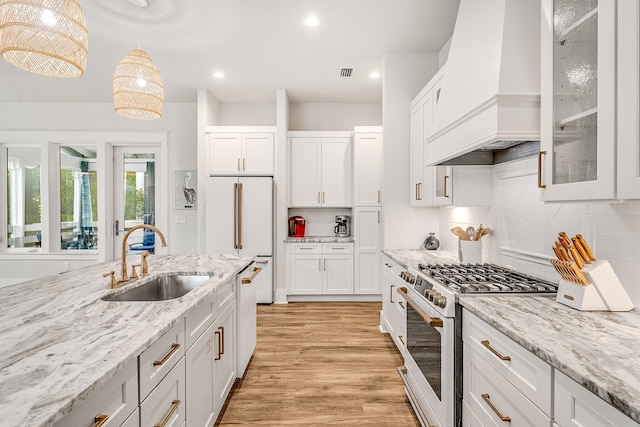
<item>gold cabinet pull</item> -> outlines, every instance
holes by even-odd
[[[418,195],[418,183],[416,183],[415,186],[415,200],[417,201],[419,200]]]
[[[509,361],[511,360],[510,356],[505,356],[500,353],[496,350],[489,344],[489,340],[484,340],[480,343],[484,346],[489,350],[501,360],[505,361]]]
[[[402,301],[399,301],[398,303],[404,310],[405,308],[405,307]]]
[[[219,331],[215,331],[214,333],[217,337],[218,346],[217,355],[214,360],[220,360],[221,358],[221,354],[220,349],[222,344],[221,341],[221,334]]]
[[[154,427],[165,427],[166,424],[177,409],[180,404],[181,401],[176,399],[172,401],[172,406],[168,413],[165,416],[161,422],[159,423],[154,424]]]
[[[238,249],[243,249],[243,191],[243,184],[239,182],[238,187],[238,195],[239,199],[238,206]]]
[[[547,151],[540,151],[538,154],[538,188],[542,189],[546,188],[546,185],[542,184],[542,156],[547,154]]]
[[[501,421],[505,421],[507,422],[511,421],[510,417],[506,416],[503,416],[499,410],[494,406],[490,400],[490,395],[485,393],[485,394],[480,395],[483,399],[489,406],[500,419]]]
[[[245,171],[246,171],[246,160],[244,157],[242,160],[242,170]]]
[[[240,158],[238,158],[237,161],[237,170],[240,171]]]
[[[253,272],[253,273],[250,277],[246,278],[243,278],[241,282],[243,284],[250,284],[255,278],[262,270],[262,268],[260,267],[254,267]]]
[[[221,332],[221,336],[220,340],[221,342],[220,351],[220,355],[223,355],[224,353],[224,328],[223,326],[219,326],[218,328]]]
[[[320,196],[320,192],[318,192],[317,195],[317,203],[320,204],[321,202]]]
[[[392,266],[391,264],[385,263],[385,266],[389,268],[393,267]]]
[[[94,423],[95,421],[94,427],[100,427],[108,420],[109,416],[108,415],[100,414],[99,414],[94,417]]]
[[[390,287],[390,303],[394,303],[393,298],[393,292],[395,285],[392,284]]]
[[[407,288],[403,287],[399,287],[397,291],[407,302],[425,321],[428,324],[433,327],[443,327],[443,320],[440,318],[431,318],[422,310],[415,304],[407,294]]]
[[[404,346],[405,344],[403,337],[400,335],[398,337],[398,338],[402,343]]]
[[[377,192],[377,202],[380,203],[381,201],[381,193],[379,189]]]
[[[322,195],[322,202],[324,205],[325,201],[325,193],[323,190]]]
[[[155,366],[160,366],[164,364],[178,349],[181,345],[177,343],[173,343],[175,344],[172,344],[172,349],[165,355],[163,359],[159,361],[157,360],[153,362],[154,367]]]
[[[444,197],[447,198],[450,196],[447,193],[447,181],[450,177],[447,175],[445,175],[444,178]]]
[[[238,209],[238,183],[234,183],[234,204],[233,202],[234,210],[233,218],[234,226],[233,224],[234,242],[234,249],[238,249],[237,236],[237,231]]]

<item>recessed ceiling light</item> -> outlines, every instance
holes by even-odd
[[[371,72],[369,75],[370,78],[375,79],[382,77],[380,76],[382,75],[378,72]]]
[[[319,21],[317,17],[313,16],[310,16],[305,19],[305,25],[312,27],[317,26],[319,25]]]
[[[213,77],[218,78],[224,78],[224,73],[223,73],[219,71],[213,73]]]

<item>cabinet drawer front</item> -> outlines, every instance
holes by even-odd
[[[216,292],[213,292],[211,296],[201,303],[191,312],[186,315],[186,349],[190,348],[215,319],[217,308],[217,303]]]
[[[325,254],[331,254],[346,253],[350,254],[353,253],[353,243],[322,243],[322,252]]]
[[[104,385],[93,393],[89,398],[78,406],[68,415],[56,424],[55,427],[77,426],[82,427],[93,427],[96,423],[96,417],[100,415],[108,416],[106,425],[122,425],[137,408],[138,402],[137,360],[134,360],[112,378]]]
[[[217,308],[213,318],[217,318],[224,310],[235,298],[235,276],[234,278],[218,286],[216,290]]]
[[[463,342],[475,351],[491,366],[511,383],[522,393],[539,407],[545,414],[551,414],[552,367],[497,330],[492,327],[476,316],[465,310],[463,316]]]
[[[140,404],[141,418],[141,426],[153,426],[166,420],[165,427],[180,427],[185,421],[185,409],[186,405],[185,396],[185,362],[183,356],[180,360],[146,399]]]
[[[578,427],[582,426],[597,427],[623,426],[636,427],[640,425],[614,407],[573,380],[564,374],[556,370],[555,372],[554,417],[558,425],[569,427],[573,426]]]
[[[395,277],[398,276],[403,269],[399,264],[394,261],[389,257],[385,255],[384,254],[383,261],[383,267],[384,265],[383,271],[386,271],[391,273],[391,275]]]
[[[140,427],[140,418],[139,409],[136,409],[133,414],[131,414],[127,420],[120,426],[122,427]]]
[[[464,349],[464,357],[463,398],[471,410],[480,421],[482,426],[506,426],[504,425],[535,427],[551,426],[551,419],[528,399],[512,384],[496,370],[479,354],[465,344]]]
[[[147,396],[169,372],[185,353],[185,330],[184,321],[181,320],[139,356],[140,382],[140,401],[144,400]]]
[[[290,249],[292,254],[322,254],[322,245],[318,243],[294,243],[290,245]]]

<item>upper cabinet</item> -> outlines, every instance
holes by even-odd
[[[640,101],[640,7],[637,0],[618,0],[618,107],[617,111],[618,117],[618,198],[623,199],[640,199]]]
[[[272,176],[274,172],[274,140],[275,128],[267,127],[209,127],[207,131],[208,137],[209,176],[228,175],[239,175]]]
[[[546,201],[612,199],[616,198],[616,90],[616,2],[611,0],[576,0],[570,1],[542,0],[541,97],[542,116],[541,123],[541,152],[539,156],[539,185],[542,199]],[[634,38],[637,47],[637,12],[634,34],[620,35],[624,38]],[[637,102],[634,119],[636,130],[635,144],[637,153]],[[636,72],[636,90],[634,95],[637,101],[637,76]],[[637,169],[638,159],[636,154],[635,165]]]
[[[290,207],[351,207],[352,165],[351,132],[325,132],[319,133],[315,136],[308,132],[290,132],[291,142]]]
[[[382,128],[380,127],[378,132],[359,131],[357,127],[354,136],[354,198],[353,205],[362,207],[373,206],[381,206],[382,167],[381,165],[382,143]]]

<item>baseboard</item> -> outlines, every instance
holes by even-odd
[[[382,302],[382,296],[378,294],[376,295],[288,295],[286,299],[290,302],[343,302]]]

